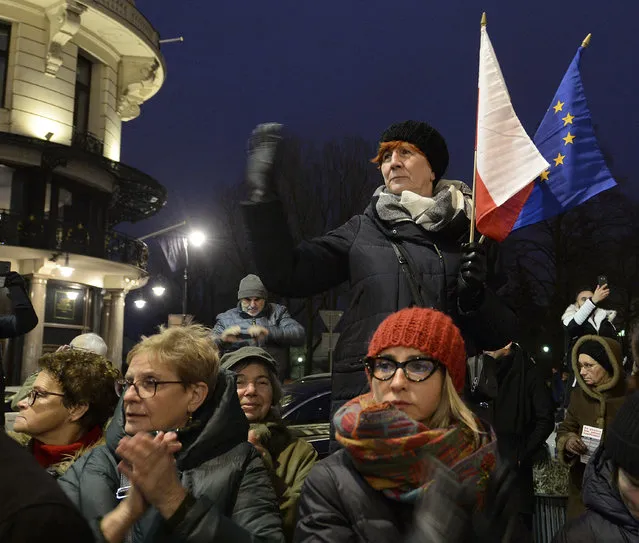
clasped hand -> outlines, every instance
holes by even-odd
[[[129,480],[132,486],[129,496],[122,503],[129,507],[132,516],[139,518],[149,504],[155,506],[165,518],[169,518],[187,494],[179,479],[174,456],[183,446],[178,440],[177,434],[173,432],[165,433],[160,431],[155,437],[145,432],[139,432],[131,437],[122,437],[115,452],[121,459],[118,468]]]

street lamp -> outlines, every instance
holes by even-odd
[[[185,252],[185,262],[183,278],[182,314],[187,315],[188,285],[189,251],[189,245],[196,247],[201,247],[206,241],[206,235],[201,231],[197,230],[193,230],[188,233],[182,235]],[[138,242],[167,233],[186,226],[187,222],[183,221],[176,224],[138,238]],[[157,294],[154,287],[154,294],[161,296],[164,292]]]
[[[142,309],[145,307],[146,303],[146,302],[143,298],[139,298],[134,301],[134,304],[137,309]]]
[[[156,285],[152,287],[152,291],[155,296],[159,297],[163,296],[166,290],[165,286],[160,285]]]
[[[547,345],[543,345],[542,347],[542,351],[545,353],[549,353],[550,351],[550,347]]]

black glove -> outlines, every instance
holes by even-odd
[[[5,287],[9,288],[12,287],[19,287],[26,291],[26,284],[22,276],[18,273],[14,271],[10,271],[5,277]]]
[[[487,275],[487,262],[485,248],[477,242],[462,245],[460,260],[460,267],[457,284],[458,304],[459,308],[464,312],[469,312],[477,310],[481,305],[483,301],[485,284]]]
[[[258,203],[270,201],[277,198],[277,192],[275,184],[274,166],[282,138],[281,133],[282,125],[275,123],[259,124],[253,131],[249,139],[246,175],[246,180],[250,201]]]
[[[474,541],[478,543],[500,543],[508,540],[507,533],[512,526],[519,507],[519,493],[517,487],[517,474],[510,464],[501,463],[489,477],[484,502],[484,507],[480,510],[476,510],[473,515],[473,527]]]
[[[474,496],[470,493],[444,469],[438,469],[433,482],[415,510],[415,521],[414,530],[407,543],[463,543],[473,540],[472,533],[472,509],[474,505]]]

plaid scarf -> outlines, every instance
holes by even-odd
[[[427,231],[436,232],[443,230],[461,213],[470,217],[472,191],[467,185],[460,181],[440,179],[434,188],[433,197],[424,197],[410,191],[403,191],[401,196],[386,192],[385,187],[380,187],[375,191],[374,196],[379,196],[376,205],[376,211],[382,220],[392,223],[407,221],[412,221]]]
[[[372,488],[379,490],[387,497],[403,502],[414,502],[428,489],[438,466],[451,471],[455,478],[461,482],[472,480],[476,486],[478,503],[482,503],[488,477],[496,464],[496,441],[493,435],[484,435],[476,446],[473,434],[465,425],[456,424],[449,427],[432,429],[412,419],[389,403],[376,403],[370,393],[355,398],[343,406],[334,417],[336,438],[347,450],[356,468]]]

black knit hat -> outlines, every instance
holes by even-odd
[[[590,356],[606,370],[608,374],[612,376],[614,373],[614,369],[607,353],[603,345],[599,341],[593,340],[588,340],[581,344],[578,349],[577,356],[581,354],[585,354]]]
[[[408,120],[402,122],[393,124],[386,129],[381,136],[380,143],[392,141],[402,141],[410,143],[416,146],[427,158],[435,175],[435,182],[439,180],[444,174],[448,166],[449,160],[449,155],[446,143],[443,137],[435,128],[424,122]]]
[[[604,444],[606,452],[610,455],[614,462],[633,478],[639,478],[639,392],[635,392],[627,398],[619,410],[613,421],[607,429]]]

